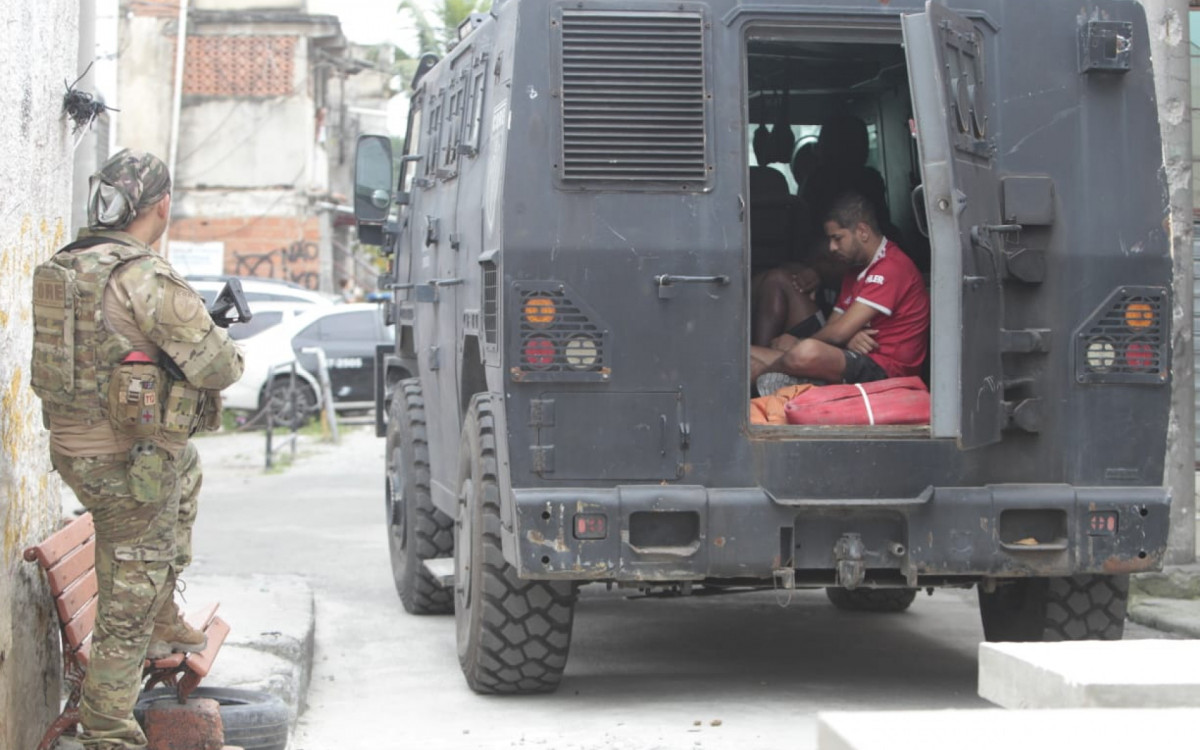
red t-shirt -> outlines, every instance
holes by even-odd
[[[880,347],[869,355],[891,378],[918,375],[927,354],[930,313],[930,299],[920,272],[896,244],[885,238],[869,264],[858,274],[849,271],[844,277],[835,312],[844,313],[856,300],[880,312],[867,324],[878,331],[875,339]]]

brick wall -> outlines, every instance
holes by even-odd
[[[224,272],[228,274],[287,280],[313,290],[319,289],[320,260],[319,255],[320,232],[319,219],[315,217],[231,217],[213,218],[192,217],[173,220],[170,232],[172,240],[197,242],[218,241],[224,243]]]
[[[209,36],[189,35],[187,42],[183,93],[188,96],[259,97],[287,96],[293,94],[294,59],[297,37],[276,35],[227,35]]]

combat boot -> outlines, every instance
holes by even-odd
[[[152,660],[164,658],[175,652],[200,652],[207,646],[207,638],[204,633],[190,626],[183,618],[173,599],[169,599],[156,615],[150,643],[147,652],[147,658]]]

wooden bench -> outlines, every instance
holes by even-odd
[[[24,550],[24,560],[37,562],[45,573],[59,618],[65,678],[69,692],[63,710],[43,736],[36,750],[49,750],[61,735],[78,724],[82,682],[89,661],[92,633],[97,607],[97,580],[95,570],[94,524],[90,512],[70,522],[39,544]],[[162,659],[146,661],[143,670],[146,690],[160,683],[173,687],[181,704],[208,673],[231,628],[216,614],[217,604],[211,604],[199,611],[185,615],[188,624],[207,633],[207,647],[202,652],[185,654],[176,653]]]

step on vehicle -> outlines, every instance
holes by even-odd
[[[903,611],[920,588],[975,587],[988,640],[1113,639],[1122,635],[1129,574],[1162,567],[1170,509],[1163,474],[1169,401],[1170,273],[1166,193],[1146,20],[1140,4],[1121,0],[1037,1],[705,0],[664,3],[623,0],[498,0],[489,14],[470,17],[445,59],[425,58],[415,79],[403,153],[393,154],[387,138],[363,136],[356,155],[356,212],[361,236],[387,253],[396,347],[378,360],[376,407],[387,403],[386,523],[396,586],[408,612],[455,614],[459,659],[470,687],[485,694],[553,691],[566,665],[577,589],[589,582],[670,592],[823,587],[839,608]],[[928,423],[912,425],[752,425],[748,356],[753,275],[784,260],[802,207],[793,183],[773,203],[751,193],[755,132],[777,133],[775,161],[785,163],[834,116],[853,116],[868,127],[868,166],[882,177],[892,232],[926,277],[931,302]]]

